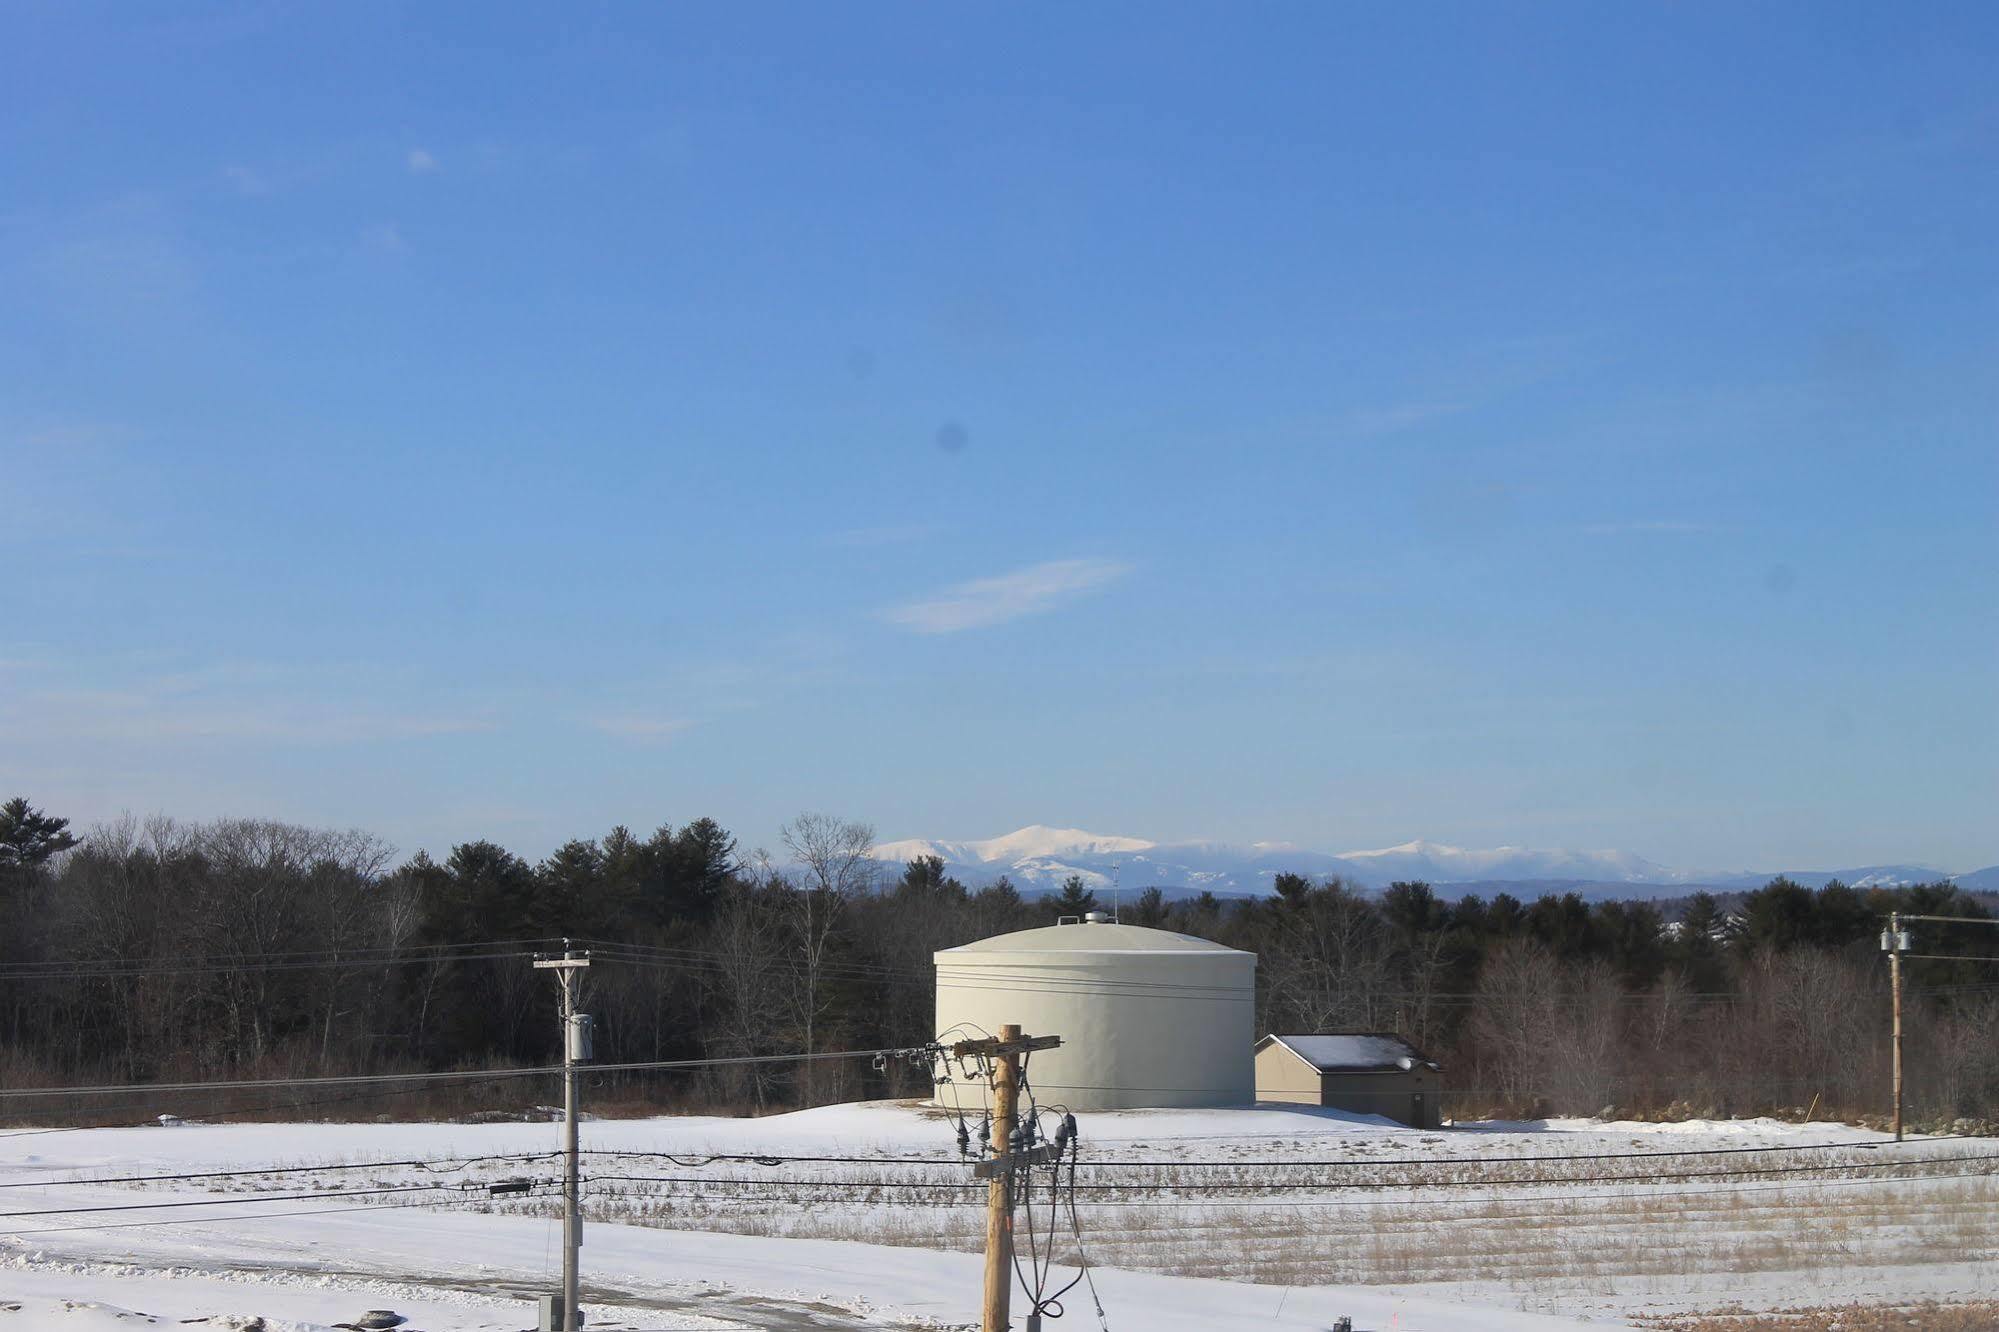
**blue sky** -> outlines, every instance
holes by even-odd
[[[83,823],[129,812],[262,815],[375,829],[408,851],[485,835],[538,855],[565,837],[712,815],[756,845],[806,807],[873,820],[884,836],[984,837],[1032,821],[1158,838],[1282,839],[1334,851],[1409,840],[1623,848],[1678,867],[1828,866],[1910,858],[1961,870],[1998,861],[1999,393],[1999,11],[1987,5],[1353,6],[111,6],[10,4],[0,59],[0,758],[0,785]]]

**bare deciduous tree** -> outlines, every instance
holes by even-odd
[[[1560,1020],[1562,1003],[1556,962],[1550,951],[1530,940],[1506,940],[1489,954],[1481,971],[1472,1023],[1482,1058],[1481,1069],[1488,1086],[1514,1106],[1526,1107],[1541,1094]]]
[[[850,901],[873,887],[879,866],[869,855],[876,838],[871,824],[844,820],[822,813],[803,813],[780,828],[781,841],[804,877],[791,897],[794,933],[802,970],[798,1009],[803,1053],[818,1052],[822,1021],[827,1009],[826,974],[831,942]],[[812,1062],[802,1066],[801,1083],[809,1102],[818,1084]]]

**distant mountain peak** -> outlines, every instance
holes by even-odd
[[[1205,891],[1244,895],[1269,893],[1277,873],[1297,873],[1316,879],[1335,876],[1375,890],[1397,881],[1419,880],[1440,886],[1514,884],[1539,893],[1556,884],[1574,885],[1590,896],[1632,896],[1654,888],[1683,893],[1697,886],[1731,889],[1759,887],[1775,874],[1704,874],[1672,869],[1631,853],[1612,849],[1539,849],[1510,844],[1472,849],[1419,838],[1392,846],[1330,854],[1272,840],[1241,844],[1194,840],[1167,843],[1034,823],[997,837],[956,841],[910,839],[877,845],[871,853],[893,871],[917,857],[937,856],[959,880],[978,887],[1005,875],[1027,891],[1052,891],[1073,875],[1100,893],[1116,884],[1133,891],[1156,886],[1177,897]],[[1918,865],[1879,865],[1838,872],[1794,873],[1790,876],[1814,887],[1835,876],[1859,887],[1928,881],[1950,876]],[[1999,867],[1965,876],[1965,887],[1990,886],[1999,874]]]
[[[1011,856],[1045,856],[1080,852],[1096,854],[1152,850],[1157,844],[1149,840],[1096,834],[1078,829],[1056,828],[1038,824],[1028,826],[994,839],[970,844],[980,847],[986,859],[995,860]]]
[[[1685,881],[1687,876],[1630,853],[1612,850],[1538,849],[1508,844],[1490,848],[1472,849],[1418,839],[1392,847],[1341,852],[1339,859],[1394,878],[1444,882],[1503,880],[1565,879],[1671,883]]]
[[[1129,854],[1153,849],[1157,843],[1142,839],[1097,834],[1078,829],[1032,824],[995,838],[958,841],[910,839],[878,845],[870,852],[876,859],[901,863],[923,856],[937,856],[949,864],[992,865],[1060,856]]]
[[[1368,850],[1355,850],[1338,853],[1344,859],[1368,859],[1399,855],[1464,855],[1464,848],[1417,839],[1390,847]],[[1496,848],[1503,851],[1513,848]]]

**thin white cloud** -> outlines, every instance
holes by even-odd
[[[53,242],[31,260],[33,271],[52,308],[67,320],[114,326],[123,336],[142,328],[183,338],[198,328],[198,267],[164,206],[148,195],[136,195],[66,222]]]
[[[1711,530],[1709,524],[1677,520],[1637,520],[1633,521],[1596,523],[1585,525],[1582,530],[1589,535],[1664,534],[1695,534]]]
[[[844,547],[867,548],[903,544],[925,540],[941,534],[944,530],[943,525],[933,522],[912,523],[847,529],[834,533],[831,539],[833,544]]]
[[[364,228],[360,238],[364,248],[379,253],[403,253],[409,247],[396,225],[384,223]]]
[[[1349,432],[1366,436],[1388,435],[1415,429],[1466,412],[1470,404],[1458,401],[1419,401],[1360,410],[1350,413],[1343,424]]]
[[[408,152],[405,159],[407,168],[410,173],[419,175],[434,173],[439,169],[439,162],[430,152],[421,147],[413,147]]]
[[[331,746],[477,733],[496,729],[494,717],[457,708],[435,711],[408,708],[393,692],[394,681],[375,681],[376,689],[341,689],[364,670],[351,664],[338,668],[285,668],[262,663],[228,662],[203,664],[175,672],[104,670],[105,663],[40,663],[14,675],[27,677],[28,689],[0,691],[0,733],[19,740],[80,739],[132,746],[173,744],[202,739],[280,745]],[[34,677],[61,676],[35,688]]]
[[[338,169],[338,163],[324,158],[292,157],[255,163],[241,161],[226,163],[219,168],[221,183],[230,192],[245,198],[277,196],[324,180]]]
[[[689,728],[693,724],[686,719],[654,717],[639,715],[621,715],[589,719],[588,726],[604,734],[636,743],[662,744]]]
[[[253,168],[241,165],[229,165],[222,169],[223,178],[238,193],[245,196],[261,196],[271,193],[271,183],[265,175]]]
[[[1040,563],[1010,573],[956,584],[933,597],[882,610],[881,618],[922,634],[944,634],[994,625],[1045,611],[1117,580],[1131,571],[1128,564],[1102,559],[1072,559]]]
[[[141,691],[75,689],[42,691],[32,696],[38,712],[67,735],[102,741],[154,743],[206,738],[282,744],[335,745],[472,733],[495,729],[491,719],[466,716],[421,716],[380,709],[364,704],[348,706],[281,700],[251,700],[236,704],[167,697]]]

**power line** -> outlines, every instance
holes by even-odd
[[[622,960],[645,962],[676,962],[692,966],[731,960],[728,955],[709,950],[676,948],[618,941],[578,940],[598,955],[622,954]],[[927,979],[939,973],[936,967],[909,967],[834,959],[815,968],[821,975],[840,974]],[[1370,989],[1365,992],[1373,998],[1406,1001],[1453,1001],[1461,1003],[1481,1003],[1488,997],[1475,991]],[[1190,985],[1181,982],[1123,981],[1105,978],[1082,982],[1092,987],[1152,989],[1209,989],[1217,987]],[[1691,991],[1673,997],[1682,1000],[1736,1000],[1742,997],[1737,991]],[[758,964],[779,967],[803,965],[790,958],[757,958]],[[1624,1001],[1641,1002],[1655,997],[1647,993],[1620,995]],[[953,974],[977,976],[977,969],[966,970],[961,963]],[[1935,955],[1946,960],[1988,960],[1946,955]],[[1062,978],[1042,978],[1063,984]]]
[[[1265,1158],[1226,1160],[1183,1160],[1175,1158],[1117,1159],[1082,1158],[1079,1168],[1147,1168],[1176,1167],[1257,1168],[1268,1167],[1301,1168],[1339,1167],[1358,1168],[1540,1163],[1597,1160],[1653,1159],[1757,1153],[1845,1150],[1870,1151],[1893,1143],[1813,1143],[1792,1145],[1746,1146],[1642,1152],[1568,1153],[1516,1156],[1465,1156],[1406,1158],[1359,1157],[1326,1159]],[[801,1163],[962,1166],[961,1159],[943,1157],[879,1157],[761,1153],[725,1153],[626,1151],[610,1148],[586,1150],[585,1155],[667,1160],[686,1166],[718,1162],[770,1165]]]
[[[541,1152],[421,1159],[409,1159],[291,1167],[273,1166],[257,1168],[129,1176],[0,1181],[0,1189],[140,1184],[277,1175],[312,1174],[347,1171],[414,1167],[429,1170],[445,1167],[464,1169],[480,1164],[551,1159],[559,1153]]]
[[[848,1190],[986,1190],[988,1186],[984,1180],[890,1181],[863,1181],[824,1179],[780,1180],[767,1177],[677,1176],[621,1174],[596,1174],[585,1177],[587,1182],[670,1183],[710,1184],[719,1186],[750,1185],[761,1187],[804,1189],[822,1188]]]
[[[1721,1079],[1716,1082],[1717,1092],[1737,1096],[1750,1092],[1765,1092],[1784,1089],[1823,1090],[1836,1084],[1826,1078],[1800,1077]],[[1136,1086],[1099,1084],[1044,1083],[1043,1088],[1076,1091],[1142,1092],[1167,1094],[1194,1093],[1212,1096],[1218,1091],[1215,1086],[1193,1087]],[[1669,1077],[1640,1075],[1605,1078],[1598,1084],[1609,1094],[1619,1090],[1637,1089],[1651,1091],[1665,1085],[1684,1086],[1684,1081]],[[1540,1095],[1540,1089],[1488,1088],[1449,1086],[1438,1090],[1438,1095],[1445,1098],[1492,1097],[1533,1099]],[[1220,1134],[1231,1139],[1243,1137],[1291,1137],[1297,1134],[1260,1134],[1254,1135]]]
[[[1694,1198],[1803,1189],[1858,1186],[1875,1184],[1999,1179],[1999,1172],[1982,1171],[1914,1176],[1802,1180],[1757,1184],[1728,1184],[1692,1189],[1651,1189],[1619,1192],[1566,1194],[1553,1201],[1608,1201],[1641,1202],[1661,1198]],[[1083,1205],[1097,1209],[1170,1208],[1223,1211],[1240,1208],[1267,1207],[1340,1209],[1385,1206],[1408,1208],[1426,1205],[1421,1200],[1402,1197],[1364,1197],[1343,1199],[1251,1198],[1204,1201],[1170,1198],[1093,1200]],[[672,1196],[678,1201],[723,1204],[755,1203],[812,1205],[835,1200],[803,1197],[681,1194]],[[1503,1198],[1468,1198],[1451,1202],[1433,1200],[1427,1205],[1439,1207],[1522,1203],[1544,1208],[1551,1200],[1545,1194]],[[982,1208],[985,1204],[976,1200],[931,1199],[910,1205],[935,1207]],[[1405,1185],[1378,1186],[1383,1193],[1393,1193]],[[784,1187],[775,1181],[763,1181],[767,1187]],[[1487,1185],[1491,1187],[1519,1187],[1515,1185]],[[1489,1220],[1493,1217],[1463,1218]],[[1455,1219],[1444,1215],[1437,1220]]]
[[[515,1078],[558,1074],[563,1070],[560,1064],[466,1072],[425,1072],[230,1080],[205,1082],[112,1084],[91,1086],[0,1089],[0,1098],[17,1099],[40,1097],[265,1089],[298,1086],[334,1086],[389,1082],[427,1082]],[[911,1056],[926,1053],[929,1047],[892,1047],[866,1050],[715,1057],[592,1065],[592,1073],[667,1071],[700,1068],[850,1059]]]
[[[395,1185],[289,1194],[259,1193],[230,1198],[187,1199],[121,1204],[98,1204],[0,1212],[0,1219],[41,1216],[246,1205],[268,1202],[304,1201],[320,1198],[338,1198],[424,1192],[464,1192],[475,1189],[483,1190],[488,1186],[475,1182],[454,1184],[434,1183]]]
[[[549,938],[391,948],[278,952],[186,959],[63,960],[17,964],[0,971],[0,982],[118,979],[136,976],[175,976],[297,970],[358,969],[380,966],[516,959],[531,953],[511,946],[548,944]],[[733,970],[729,956],[711,951],[592,940],[586,941],[603,960],[709,974]],[[936,980],[962,990],[1013,989],[963,970],[940,975],[936,970],[847,961],[829,961],[809,969],[826,979],[928,982]],[[1037,988],[1066,992],[1168,994],[1223,999],[1221,988],[1176,982],[1096,980],[1086,982],[1044,976]],[[1484,1001],[1476,992],[1371,990],[1368,997],[1375,1002],[1410,1002],[1459,1010]],[[808,970],[798,958],[764,956],[757,959],[756,966],[794,974]],[[1675,998],[1693,1002],[1740,1002],[1744,996],[1732,991],[1686,993]],[[1995,985],[1930,987],[1918,992],[1932,995],[1991,992]],[[1930,960],[1990,962],[1999,958],[1937,954],[1910,956]],[[1619,993],[1608,1001],[1634,1004],[1654,1001],[1649,993]],[[1600,1001],[1564,998],[1556,1003],[1563,1008],[1595,1008]]]
[[[1792,1180],[1779,1183],[1726,1185],[1689,1189],[1656,1189],[1634,1192],[1584,1193],[1563,1195],[1558,1201],[1642,1201],[1654,1198],[1693,1198],[1802,1189],[1907,1183],[1912,1181],[1893,1177],[1874,1176],[1861,1178],[1808,1180]],[[1180,1204],[1171,1199],[1108,1201],[1090,1202],[1091,1207],[1115,1207],[1182,1206],[1214,1209],[1255,1206],[1312,1206],[1310,1200],[1286,1199],[1247,1199]],[[1351,1199],[1324,1203],[1329,1207],[1380,1206],[1411,1206],[1414,1200],[1393,1197]],[[1990,1170],[1915,1177],[1924,1181],[1993,1180],[1999,1176]],[[1465,1199],[1466,1204],[1519,1202],[1546,1205],[1548,1198],[1528,1195],[1516,1198]]]
[[[1958,924],[1970,924],[1999,925],[1999,918],[1985,916],[1977,917],[1961,916],[1919,915],[1894,912],[1903,921],[1917,921]]]
[[[355,1206],[301,1209],[275,1212],[243,1214],[215,1217],[179,1218],[151,1221],[88,1223],[77,1225],[23,1229],[8,1229],[0,1233],[10,1237],[84,1231],[121,1230],[162,1226],[192,1226],[233,1225],[267,1219],[381,1211],[378,1203]],[[539,1182],[530,1193],[513,1196],[526,1197],[544,1197],[548,1195],[538,1191],[548,1186]],[[455,1201],[479,1201],[475,1197]],[[262,1198],[247,1201],[266,1201]]]
[[[524,937],[388,944],[333,944],[314,948],[239,950],[145,958],[127,956],[63,957],[9,963],[9,972],[42,969],[61,970],[181,962],[196,965],[332,960],[369,960],[382,957],[435,956],[464,951],[493,951],[537,948],[558,940],[551,937]]]
[[[1898,1146],[1893,1141],[1835,1143],[1831,1142],[1640,1151],[1461,1156],[1401,1157],[1186,1159],[1163,1157],[1136,1159],[1081,1158],[1076,1163],[1080,1169],[1280,1168],[1284,1169],[1417,1167],[1446,1168],[1467,1165],[1554,1164],[1605,1160],[1659,1160],[1740,1155],[1838,1151],[1873,1152]],[[857,1164],[890,1167],[920,1166],[959,1167],[964,1163],[955,1157],[901,1157],[765,1153],[725,1153],[634,1151],[605,1148],[585,1150],[584,1155],[630,1159],[658,1159],[694,1169],[712,1163],[751,1164],[771,1166],[794,1164]],[[1796,1166],[1798,1170],[1867,1168],[1999,1158],[1954,1154],[1940,1157]],[[1910,1146],[1952,1141],[1988,1141],[1971,1135],[1935,1135],[1913,1141]],[[1659,1178],[1684,1178],[1686,1171],[1660,1173]]]
[[[494,950],[512,948],[533,948],[560,941],[553,937],[540,938],[486,939],[424,944],[404,944],[220,953],[171,959],[196,964],[252,963],[266,961],[364,959],[379,955],[425,955],[461,950]],[[98,966],[154,965],[158,960],[131,958],[60,958],[8,964],[7,971],[24,971],[38,968],[61,969],[80,969]]]
[[[1746,1154],[1841,1150],[1872,1151],[1897,1145],[1886,1139],[1877,1143],[1818,1143],[1645,1151],[1559,1153],[1510,1156],[1505,1155],[1404,1158],[1375,1158],[1359,1157],[1316,1160],[1289,1160],[1282,1158],[1183,1161],[1165,1157],[1151,1160],[1084,1159],[1078,1163],[1083,1168],[1112,1168],[1169,1165],[1176,1167],[1216,1167],[1265,1166],[1365,1168],[1411,1166],[1444,1166],[1460,1164],[1534,1164],[1598,1160],[1671,1159]],[[1972,1135],[1939,1135],[1926,1141],[1967,1140]]]
[[[203,1124],[222,1123],[271,1110],[300,1110],[317,1108],[329,1105],[382,1100],[395,1097],[427,1094],[436,1090],[435,1083],[420,1086],[393,1088],[306,1099],[284,1098],[192,1116]],[[154,1118],[127,1123],[71,1125],[0,1132],[0,1139],[48,1134],[131,1128],[147,1128],[157,1126],[158,1120]],[[102,1109],[102,1113],[157,1104],[157,1100],[150,1099]],[[484,1074],[462,1074],[469,1086],[483,1081],[504,1081],[504,1078],[489,1078]]]
[[[891,1166],[916,1165],[958,1168],[966,1164],[961,1157],[902,1157],[736,1153],[718,1153],[646,1151],[629,1151],[607,1148],[583,1150],[583,1155],[616,1157],[631,1159],[662,1159],[687,1168],[696,1168],[719,1162],[773,1166],[796,1163],[866,1164]]]
[[[960,990],[1019,992],[1019,984],[997,981],[973,971],[908,968],[849,962],[827,962],[812,970],[826,979],[935,982]],[[1085,981],[1059,977],[1035,977],[1030,988],[1051,992],[1086,994],[1174,995],[1221,1000],[1234,997],[1217,987],[1158,981],[1126,981],[1104,978]],[[719,974],[735,970],[726,955],[694,950],[655,949],[641,945],[593,944],[593,953],[630,965],[666,967],[703,974]],[[1479,992],[1366,990],[1369,1001],[1421,1004],[1441,1009],[1464,1010],[1490,1001]],[[1603,999],[1560,997],[1550,1005],[1565,1011],[1594,1010],[1604,1002],[1635,1005],[1658,1002],[1660,996],[1647,992],[1621,992]],[[1740,1004],[1748,998],[1738,991],[1701,991],[1672,996],[1678,1002]],[[1934,996],[1999,992],[1999,983],[1929,987],[1915,992]],[[795,958],[758,957],[755,966],[796,975],[807,969]],[[1932,955],[1942,960],[1982,960],[1951,955]]]
[[[231,961],[188,963],[141,961],[110,967],[30,972],[0,971],[0,981],[74,981],[165,976],[256,974],[287,971],[326,970],[355,970],[384,966],[475,961],[530,957],[531,953],[521,950],[482,952],[244,963]]]
[[[11,962],[0,969],[0,980],[35,980],[57,976],[117,976],[126,972],[169,975],[178,970],[283,970],[296,966],[381,966],[403,962],[454,962],[482,956],[526,956],[526,952],[551,941],[523,938],[519,940],[468,940],[451,944],[386,944],[356,948],[298,948],[268,952],[226,952],[135,958],[47,958],[38,962]]]
[[[423,1072],[227,1080],[201,1082],[108,1084],[76,1087],[0,1088],[0,1098],[12,1099],[142,1093],[162,1094],[228,1090],[257,1090],[299,1086],[343,1086],[390,1082],[441,1082],[474,1079],[497,1079],[544,1075],[560,1071],[560,1065],[467,1072]]]
[[[1254,1192],[1287,1192],[1333,1190],[1365,1190],[1375,1192],[1422,1189],[1663,1182],[1688,1179],[1753,1177],[1861,1170],[1902,1169],[1999,1161],[1999,1154],[1871,1162],[1738,1167],[1718,1170],[1681,1170],[1646,1173],[1395,1180],[1281,1180],[1190,1183],[1179,1181],[1140,1183],[1074,1184],[1074,1190],[1087,1193]],[[636,1182],[794,1188],[804,1190],[819,1188],[862,1190],[948,1190],[985,1188],[984,1182],[944,1180],[849,1180],[827,1179],[777,1180],[766,1177],[686,1176],[608,1174],[589,1177],[608,1182]]]

